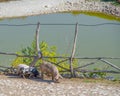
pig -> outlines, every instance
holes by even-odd
[[[29,78],[35,76],[36,78],[38,74],[39,76],[39,74],[35,67],[31,67],[25,64],[19,64],[17,67],[17,74],[22,77],[24,78],[28,77]]]
[[[44,63],[40,64],[41,78],[44,79],[44,74],[46,74],[50,76],[51,75],[52,76],[52,80],[57,83],[59,83],[59,78],[63,79],[61,78],[64,78],[60,75],[58,70],[57,67],[49,62],[44,61],[42,62]]]

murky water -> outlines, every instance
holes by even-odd
[[[120,25],[108,24],[104,25],[98,26],[79,26],[79,30],[78,34],[77,43],[76,53],[75,56],[80,57],[120,57]],[[120,22],[108,20],[92,16],[83,15],[79,15],[75,16],[71,14],[48,14],[50,15],[46,15],[34,16],[21,19],[9,19],[0,21],[0,24],[37,24],[38,20],[42,24],[76,24],[77,21],[80,24],[85,24],[89,25],[105,23],[115,23],[120,24]],[[16,52],[20,51],[23,47],[29,46],[34,38],[36,29],[36,25],[33,25],[29,26],[0,26],[0,52]],[[40,34],[40,42],[44,41],[48,42],[49,45],[53,45],[57,47],[57,52],[62,55],[63,54],[68,54],[68,57],[71,53],[71,49],[72,49],[74,35],[75,29],[75,25],[41,25]],[[0,55],[0,65],[10,65],[11,60],[15,58],[14,56],[6,56]],[[116,65],[120,67],[120,60],[115,60],[111,61],[110,59],[110,61],[115,63]]]

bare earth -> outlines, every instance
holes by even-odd
[[[88,81],[85,79],[62,79],[60,83],[53,83],[53,82],[49,80],[33,79],[24,79],[13,76],[8,76],[0,75],[0,96],[120,96],[120,83],[115,84],[113,83],[108,83],[109,81],[107,83],[105,82],[98,82],[97,80],[93,81]]]

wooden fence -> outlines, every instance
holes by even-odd
[[[64,69],[65,72],[70,72],[71,76],[71,77],[75,77],[76,76],[76,72],[80,72],[84,73],[89,72],[98,72],[111,73],[120,74],[120,67],[117,66],[108,61],[108,59],[120,60],[120,57],[115,57],[117,58],[113,57],[91,57],[93,58],[89,57],[77,57],[73,56],[75,55],[76,44],[77,40],[78,28],[80,25],[81,24],[76,23],[75,28],[75,32],[73,46],[71,54],[71,56],[67,57],[60,56],[58,57],[48,57],[42,56],[42,53],[39,47],[39,35],[40,27],[40,23],[38,22],[36,30],[36,50],[38,54],[36,55],[30,56],[26,55],[22,56],[24,55],[19,55],[15,53],[0,52],[0,54],[7,55],[13,55],[19,57],[26,57],[30,58],[32,57],[34,58],[30,65],[30,66],[34,66],[36,62],[40,59],[49,58],[56,58],[63,59],[56,63],[52,62],[50,62],[61,68]],[[85,70],[84,68],[91,65],[98,63],[96,62],[101,62],[110,66],[114,68],[115,70],[116,68],[116,71],[112,70]],[[73,67],[73,60],[77,59],[85,59],[96,60],[85,64],[81,66],[75,67]],[[68,61],[69,63],[69,68],[66,68],[60,65],[61,63],[65,62]],[[1,66],[0,67],[4,68],[8,68],[7,67]],[[103,26],[105,24],[104,22]],[[100,25],[102,24],[97,24]],[[96,26],[95,24],[94,26]]]

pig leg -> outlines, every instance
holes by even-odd
[[[41,73],[41,79],[43,80],[44,79],[44,75],[42,71]]]
[[[52,73],[52,79],[54,82],[54,75]]]

